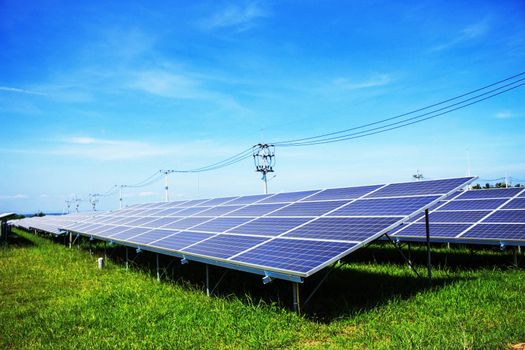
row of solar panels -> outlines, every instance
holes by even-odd
[[[449,242],[496,243],[504,245],[525,245],[525,188],[509,188],[507,189],[500,189],[478,190],[461,192],[440,202],[431,209],[429,217],[431,224],[431,240],[437,242]],[[423,240],[426,235],[424,217],[419,217],[396,229],[393,236],[406,240]]]
[[[63,224],[59,228],[96,238],[142,249],[169,254],[186,258],[278,277],[287,276],[306,277],[312,274],[396,227],[471,182],[475,178],[458,178],[441,180],[390,184],[250,196],[136,205],[125,209],[85,218],[74,223]]]

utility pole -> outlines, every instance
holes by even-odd
[[[95,194],[89,194],[89,201],[91,204],[94,212],[95,210],[96,212],[96,204],[100,201],[96,198],[100,196],[101,195],[97,193]]]
[[[67,214],[71,213],[70,212],[71,200],[65,200],[65,202],[67,206]]]
[[[122,191],[123,187],[127,186],[125,185],[114,185],[119,187],[119,209],[122,209]]]
[[[275,164],[275,146],[270,144],[264,144],[260,143],[252,147],[252,153],[254,160],[255,168],[256,172],[262,173],[262,179],[264,183],[264,193],[267,194],[268,192],[268,188],[267,181],[268,183],[267,173],[274,172],[273,168]]]
[[[75,195],[75,200],[74,198],[75,203],[75,207],[77,214],[79,211],[79,207],[80,203],[82,200]]]
[[[161,170],[159,171],[165,175],[165,202],[169,202],[169,198],[168,181],[168,175],[171,173],[176,172],[173,170]]]
[[[422,176],[424,175],[420,173],[419,169],[418,168],[415,175],[413,175],[413,179],[414,178],[417,180],[415,181],[419,181],[425,177]]]

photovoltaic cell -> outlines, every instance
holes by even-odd
[[[153,229],[162,227],[176,222],[182,220],[182,218],[176,217],[166,217],[164,218],[160,218],[153,221],[142,224],[139,226],[144,227],[153,228]]]
[[[184,231],[167,237],[155,242],[153,246],[176,251],[179,251],[183,248],[192,244],[199,242],[208,238],[214,236],[214,234],[202,233],[188,231]]]
[[[260,246],[242,254],[232,259],[234,261],[242,262],[264,267],[294,271],[306,273],[318,267],[324,262],[336,257],[355,246],[353,243],[323,242],[300,240],[296,240],[276,238]]]
[[[427,205],[440,197],[436,196],[425,196],[423,197],[389,198],[373,199],[367,199],[357,200],[344,207],[327,215],[329,216],[375,216],[388,215],[403,216],[411,214]]]
[[[194,215],[195,216],[220,216],[228,213],[241,208],[243,207],[239,205],[236,206],[217,206],[200,212]]]
[[[209,209],[208,207],[191,207],[182,210],[178,212],[173,214],[172,216],[181,217],[189,216],[203,211]]]
[[[378,232],[399,221],[399,218],[334,218],[324,217],[311,222],[292,231],[284,235],[283,237],[309,238],[335,240],[350,241],[360,241],[370,237],[372,233]]]
[[[176,234],[180,232],[181,231],[167,230],[158,229],[154,230],[151,230],[139,235],[129,238],[128,241],[131,242],[142,244],[149,244],[153,242],[167,237]]]
[[[461,199],[478,199],[483,198],[487,199],[492,198],[509,198],[513,197],[524,189],[520,188],[506,188],[504,189],[494,189],[478,190],[466,191],[461,197]]]
[[[308,201],[323,200],[331,200],[352,199],[356,199],[382,186],[383,185],[373,185],[371,186],[366,186],[343,188],[327,189],[305,199]]]
[[[390,197],[401,196],[422,195],[441,194],[445,194],[449,192],[453,189],[459,187],[471,178],[454,178],[456,179],[451,179],[427,181],[423,181],[407,183],[401,183],[391,184],[366,196],[367,198],[378,197]]]
[[[514,240],[525,240],[525,224],[486,224],[482,223],[482,224],[477,225],[460,237],[463,238],[489,239]]]
[[[208,220],[210,220],[209,218],[205,218],[189,217],[190,218],[185,218],[181,220],[173,222],[163,226],[162,228],[167,229],[165,228],[174,229],[187,229],[202,223]]]
[[[253,217],[265,215],[286,205],[287,204],[256,204],[254,205],[250,205],[229,213],[225,216],[246,216]]]
[[[475,223],[477,222],[490,213],[490,211],[436,211],[429,214],[429,221],[432,223],[459,223],[461,222],[466,223]],[[421,222],[425,222],[425,218],[423,214],[417,221]]]
[[[472,225],[470,224],[438,224],[430,223],[429,227],[430,237],[448,237],[453,238],[467,229]],[[426,224],[415,223],[400,230],[394,236],[413,237],[419,237],[426,238]]]
[[[223,217],[221,218],[217,218],[212,220],[196,226],[192,228],[192,230],[203,231],[215,232],[220,233],[239,225],[245,223],[250,220],[253,220],[253,218],[227,218]]]
[[[319,202],[305,202],[295,203],[285,207],[268,215],[270,216],[308,216],[312,217],[319,216],[323,215],[349,202],[347,201],[323,201]]]
[[[139,234],[145,233],[149,229],[141,228],[129,228],[129,229],[120,233],[112,235],[111,237],[112,239],[121,240],[125,240],[130,238]]]
[[[525,223],[525,210],[500,210],[495,212],[484,220],[483,219],[483,223],[487,222],[498,223]]]
[[[235,233],[245,234],[262,235],[267,235],[276,236],[288,231],[291,229],[301,225],[312,219],[309,218],[277,218],[263,217],[247,223],[231,230],[228,232]]]
[[[525,198],[517,198],[513,199],[502,208],[504,209],[525,209]]]
[[[293,192],[283,193],[278,193],[259,202],[262,203],[272,203],[289,202],[293,202],[298,201],[307,197],[317,192],[320,192],[317,190],[312,190],[308,191]]]
[[[268,240],[268,238],[248,236],[239,236],[223,234],[211,238],[207,240],[184,249],[183,251],[196,254],[218,258],[226,259],[247,249]]]
[[[210,200],[205,203],[207,207],[208,206],[212,206],[221,205],[234,199],[238,198],[240,197],[224,197],[222,198],[215,198]]]
[[[440,206],[440,210],[492,210],[497,208],[507,201],[507,199],[491,199],[469,200],[460,200],[459,198],[450,202],[441,207]]]
[[[241,205],[252,204],[261,200],[267,197],[272,196],[270,195],[251,195],[249,196],[243,196],[229,202],[228,201],[228,205]]]

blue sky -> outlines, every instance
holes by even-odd
[[[261,141],[270,142],[308,136],[351,127],[415,109],[498,80],[525,70],[525,6],[522,1],[435,2],[349,1],[242,1],[164,2],[94,1],[84,2],[7,0],[0,3],[0,114],[2,130],[0,145],[0,211],[63,211],[65,199],[104,191],[116,184],[137,183],[159,169],[171,168],[186,169],[219,161]],[[477,105],[426,122],[379,135],[327,145],[299,148],[277,148],[276,176],[268,183],[272,192],[410,180],[418,168],[428,179],[466,175],[468,148],[472,173],[486,179],[507,176],[525,180],[525,87]],[[197,174],[177,174],[170,177],[171,199],[260,193],[263,185],[250,160],[213,172]],[[124,190],[125,204],[163,199],[163,183],[159,182],[143,188]],[[115,209],[119,199],[114,195],[99,202],[100,209]],[[79,209],[89,209],[84,201]]]

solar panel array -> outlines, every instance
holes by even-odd
[[[11,225],[29,230],[35,229],[53,234],[58,236],[63,234],[63,231],[60,231],[60,227],[70,224],[76,223],[88,219],[92,216],[94,216],[94,212],[82,212],[80,213],[75,213],[64,215],[50,215],[39,217],[38,216],[25,218],[17,220],[11,220],[7,222]]]
[[[142,204],[113,212],[102,214],[74,224],[65,224],[61,228],[84,235],[137,248],[159,252],[233,268],[269,273],[306,277],[312,274],[397,226],[449,194],[470,183],[474,177],[440,180],[390,184],[260,195]]]
[[[453,197],[440,202],[431,210],[429,215],[431,240],[443,242],[463,242],[515,245],[525,245],[525,188],[507,188],[503,189],[471,190],[462,192]],[[425,236],[425,228],[424,217],[419,217],[411,222],[398,228],[392,235],[401,239],[412,240],[423,240]]]

